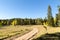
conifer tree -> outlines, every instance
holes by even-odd
[[[54,26],[54,20],[52,16],[51,8],[49,4],[48,9],[48,26]]]

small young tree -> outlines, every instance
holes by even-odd
[[[14,19],[11,24],[15,26],[16,24],[17,26],[17,21],[18,20]]]
[[[47,18],[45,16],[44,21],[44,25],[47,25]]]

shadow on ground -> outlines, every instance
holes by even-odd
[[[54,34],[46,34],[36,39],[32,39],[35,40],[60,40],[60,33],[56,33]]]

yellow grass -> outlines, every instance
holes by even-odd
[[[5,26],[1,28],[0,29],[0,39],[11,36],[18,34],[24,35],[23,34],[28,32],[32,30],[33,28],[37,28],[38,29],[38,33],[32,38],[37,38],[43,36],[41,34],[45,35],[47,33],[51,34],[54,33],[60,32],[60,27],[47,27],[47,31],[43,26],[44,25],[26,25],[28,26],[25,25],[23,26],[6,26],[5,28]]]
[[[33,26],[33,29],[35,27],[38,28],[38,33],[33,37],[34,39],[39,37],[42,36],[41,34],[45,35],[44,34],[46,33],[46,29],[42,27],[44,26],[41,25],[37,25]]]
[[[38,28],[38,32],[33,38],[35,39],[42,36],[43,34],[44,36],[47,32],[49,34],[60,33],[60,27],[52,27],[46,26],[47,30],[42,26],[44,25],[37,25],[33,26],[33,29],[35,27]]]
[[[10,25],[12,26],[4,26],[0,28],[0,39],[8,37],[19,34],[23,35],[23,34],[28,32],[32,30],[33,29],[29,26],[14,26]]]

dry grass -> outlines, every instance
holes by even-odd
[[[37,25],[33,26],[33,29],[35,27],[38,28],[38,33],[33,37],[34,39],[39,37],[43,35],[41,34],[46,34],[46,29],[41,25]]]
[[[60,27],[51,27],[47,26],[47,28],[46,26],[47,30],[42,26],[44,25],[36,25],[34,26],[33,25],[33,29],[35,27],[38,28],[39,31],[38,32],[33,38],[34,39],[41,37],[41,36],[46,34],[47,32],[49,34],[60,33]]]
[[[47,27],[47,31],[43,26],[44,25],[26,25],[28,26],[25,25],[23,26],[5,26],[0,28],[0,39],[11,36],[18,34],[24,35],[23,34],[28,32],[32,30],[34,28],[38,28],[38,33],[32,38],[36,38],[40,37],[45,34],[48,33],[50,34],[60,32],[60,27]]]
[[[47,30],[48,34],[60,33],[60,27],[47,27]]]
[[[14,26],[10,25],[12,26],[5,26],[0,28],[0,39],[3,39],[4,38],[13,36],[19,34],[23,35],[23,34],[28,32],[32,30],[33,29],[29,26]]]

